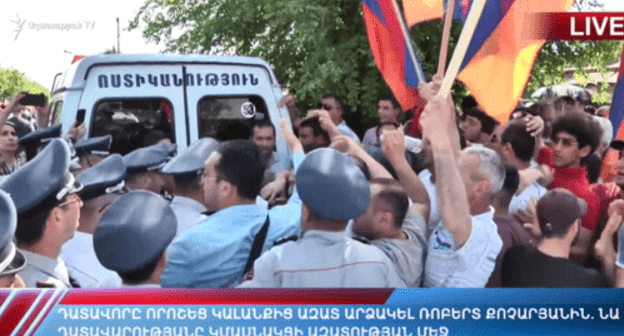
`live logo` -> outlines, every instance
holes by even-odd
[[[555,12],[553,13],[537,13],[533,16],[527,32],[533,38],[551,40],[624,40],[624,12]]]
[[[608,37],[619,38],[624,37],[624,16],[617,16],[605,17],[601,15],[601,17],[595,16],[587,16],[583,18],[578,18],[574,16],[570,17],[570,36],[587,37],[592,37],[603,38]]]

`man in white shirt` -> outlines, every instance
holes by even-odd
[[[211,153],[219,149],[220,145],[217,140],[210,138],[201,138],[183,152],[178,155],[169,161],[161,170],[162,174],[173,176],[175,185],[173,193],[174,197],[171,203],[171,207],[176,215],[178,223],[176,236],[180,235],[180,233],[196,225],[208,217],[204,214],[208,211],[214,211],[217,209],[209,209],[205,207],[204,195],[201,184],[201,174],[203,170],[205,160],[209,157]]]
[[[124,191],[124,178],[126,174],[126,167],[122,156],[118,154],[113,154],[94,166],[77,175],[76,180],[83,186],[80,195],[84,203],[81,213],[79,226],[74,237],[65,244],[61,251],[61,257],[65,262],[70,275],[77,280],[81,287],[86,288],[112,287],[116,288],[121,285],[121,280],[118,275],[102,266],[96,257],[93,245],[93,234],[104,211],[120,197],[119,193]]]
[[[429,240],[425,265],[424,287],[484,287],[494,269],[497,256],[503,246],[492,218],[494,213],[489,204],[492,195],[501,189],[506,174],[500,158],[493,150],[482,147],[474,147],[459,151],[459,135],[456,127],[454,106],[450,97],[438,97],[437,92],[442,80],[441,76],[435,76],[434,83],[422,84],[421,94],[428,102],[420,119],[425,138],[431,142],[436,174],[436,195],[442,221],[434,230]]]
[[[36,157],[1,182],[0,188],[12,196],[18,213],[18,220],[16,234],[18,247],[29,262],[19,274],[28,288],[43,287],[72,288],[76,286],[75,282],[71,280],[64,262],[60,257],[61,248],[67,241],[73,237],[79,224],[80,210],[83,204],[81,198],[77,193],[81,190],[82,186],[76,183],[73,175],[69,171],[70,159],[70,152],[68,144],[62,139],[53,139]]]

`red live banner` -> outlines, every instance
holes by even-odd
[[[533,38],[537,39],[560,40],[580,40],[584,41],[595,40],[624,40],[624,12],[615,12],[611,13],[601,12],[596,13],[592,12],[575,13],[571,12],[565,12],[561,13],[539,13],[533,14],[532,26],[529,30]]]

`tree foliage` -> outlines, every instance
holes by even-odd
[[[5,98],[11,98],[18,93],[23,91],[36,94],[43,93],[49,98],[49,91],[38,83],[30,81],[25,78],[23,74],[14,69],[4,69],[0,68],[0,97]]]
[[[272,65],[281,82],[297,99],[297,108],[301,112],[316,106],[322,96],[331,93],[341,97],[352,112],[352,120],[362,121],[365,127],[376,121],[376,102],[378,98],[390,92],[375,65],[367,39],[360,0],[147,0],[128,28],[134,29],[144,22],[143,36],[149,41],[162,42],[166,45],[164,52],[230,54],[258,56]],[[563,67],[587,63],[600,69],[606,69],[606,64],[618,57],[617,42],[572,43],[548,43],[538,59],[526,92],[527,96],[541,86],[564,82]],[[440,19],[416,25],[411,31],[426,75],[430,76],[436,72],[442,32],[442,25]],[[461,24],[454,23],[452,30],[449,54],[449,60],[461,30]],[[454,86],[454,95],[457,102],[467,94],[467,90],[459,83]]]

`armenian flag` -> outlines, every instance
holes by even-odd
[[[488,0],[479,21],[461,66],[458,78],[466,86],[482,108],[490,115],[501,122],[506,122],[521,96],[529,79],[536,58],[546,40],[537,38],[532,32],[541,28],[539,21],[534,20],[532,13],[545,13],[566,11],[572,4],[574,0]],[[410,22],[416,22],[425,16],[410,18],[413,13],[408,12],[407,8],[415,2],[423,2],[414,0],[410,1],[406,0],[406,20]]]
[[[411,43],[412,47],[416,49],[412,41],[406,41],[401,29],[402,15],[397,15],[391,0],[363,0],[363,13],[370,45],[377,65],[381,73],[397,100],[405,110],[424,105],[424,101],[420,97],[417,90],[420,78],[424,78],[421,64],[416,55],[416,65],[412,60],[407,43]]]

